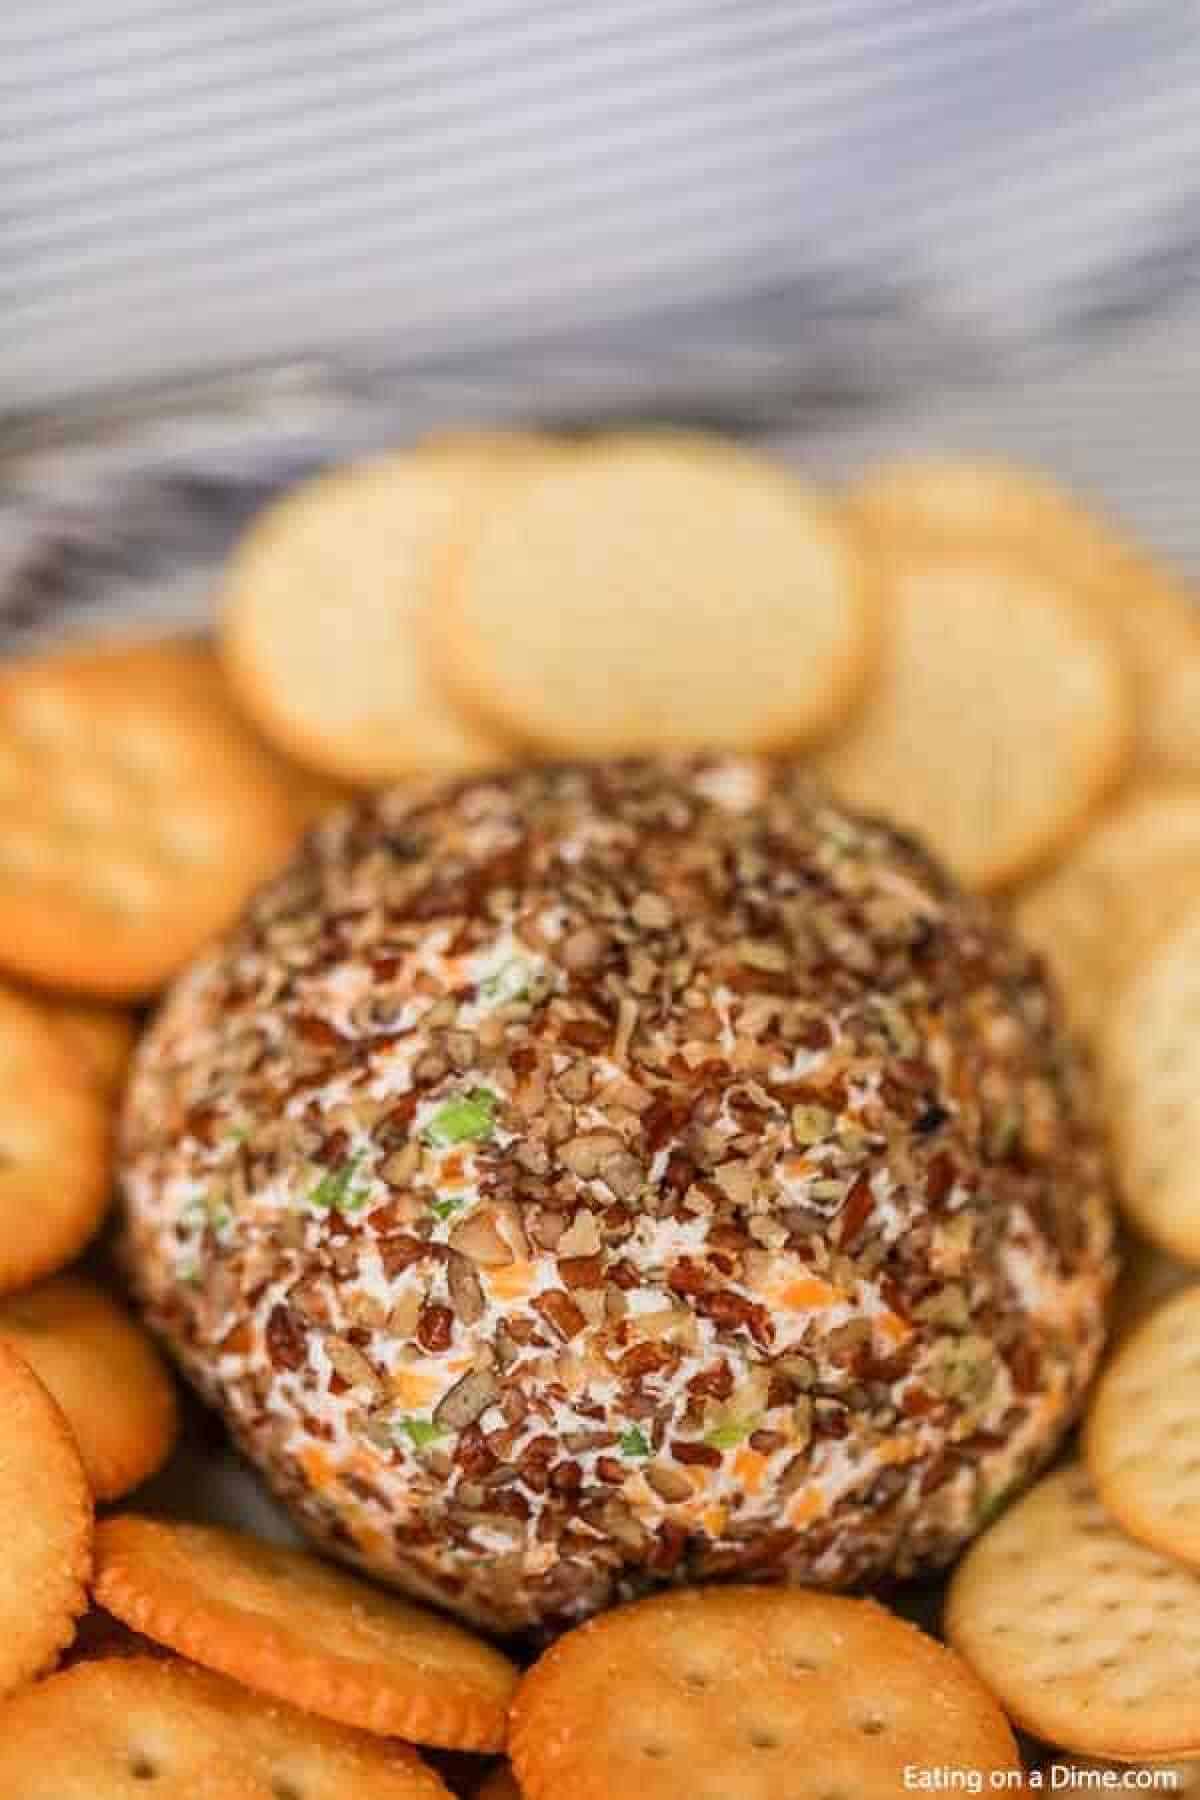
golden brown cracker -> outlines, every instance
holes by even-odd
[[[1153,764],[1170,773],[1200,777],[1200,615],[1197,611],[1197,642],[1182,653],[1164,673],[1158,685],[1153,706],[1147,709],[1145,724],[1146,753]]]
[[[229,724],[229,714],[186,677],[189,648],[158,644],[94,647],[7,663],[0,670],[0,960],[24,979],[106,1000],[149,996],[236,916],[247,895],[285,859],[298,831],[289,797]]]
[[[77,1255],[101,1222],[109,1191],[111,1130],[108,1107],[53,1025],[29,1001],[0,986],[0,1293],[26,1285],[57,1269]]]
[[[79,1455],[61,1411],[23,1359],[6,1344],[0,1343],[0,1606],[0,1694],[8,1694],[46,1669],[73,1637],[75,1622],[87,1606],[86,1584],[90,1576],[93,1526],[91,1496]]]
[[[854,488],[853,503],[860,515],[886,534],[924,534],[976,544],[987,541],[1007,544],[1049,566],[1093,608],[1119,646],[1134,689],[1141,753],[1151,762],[1163,762],[1162,746],[1171,736],[1159,724],[1177,669],[1200,652],[1200,627],[1191,594],[1181,581],[1116,527],[1043,474],[995,460],[948,458],[900,461],[869,472]]]
[[[714,1587],[668,1593],[601,1615],[559,1640],[523,1679],[512,1710],[510,1757],[526,1800],[678,1799],[744,1800],[892,1800],[903,1791],[906,1766],[975,1768],[986,1786],[991,1772],[1019,1770],[1015,1744],[1000,1709],[954,1653],[872,1602],[797,1590]]]
[[[1101,1061],[1121,1202],[1138,1235],[1187,1263],[1200,1264],[1200,900],[1156,945],[1123,984],[1108,1016],[1101,1044]]]
[[[38,997],[41,1005],[102,1094],[113,1099],[120,1094],[132,1055],[137,1029],[133,1015],[115,1008],[44,995]]]
[[[1200,901],[1200,784],[1151,778],[1128,787],[1050,873],[1019,896],[1012,918],[1023,938],[1042,953],[1059,982],[1072,1021],[1085,1037],[1095,1041],[1123,976],[1184,913]]]
[[[420,772],[458,773],[505,760],[505,742],[455,707],[428,666],[420,622],[445,551],[464,513],[493,488],[510,462],[548,454],[541,441],[466,437],[399,452],[324,474],[286,495],[257,519],[235,552],[226,575],[221,631],[223,657],[236,693],[263,733],[307,764],[350,781],[373,784]]]
[[[164,659],[158,678],[174,687],[185,686],[221,719],[224,732],[236,740],[249,765],[255,767],[259,779],[278,787],[291,812],[295,832],[301,833],[330,813],[356,800],[358,788],[290,757],[260,731],[242,706],[215,645],[206,640],[175,638],[145,645],[147,658],[157,653]]]
[[[0,1300],[0,1339],[20,1352],[60,1406],[75,1438],[96,1500],[112,1501],[147,1479],[167,1458],[178,1431],[178,1410],[172,1378],[149,1337],[106,1293],[89,1281],[73,1275],[61,1275],[35,1288]]]
[[[1074,1463],[1048,1476],[1013,1506],[972,1546],[950,1582],[945,1621],[947,1635],[1019,1727],[1067,1750],[1121,1760],[1163,1759],[1200,1754],[1200,1577],[1127,1537],[1104,1511],[1083,1468]]]
[[[349,1725],[449,1748],[493,1751],[505,1745],[507,1708],[517,1675],[507,1658],[440,1616],[387,1595],[303,1552],[281,1549],[229,1530],[123,1517],[104,1521],[98,1531],[95,1594],[102,1605],[142,1633],[250,1686]]]
[[[837,726],[859,696],[873,663],[877,637],[871,567],[850,527],[824,498],[793,474],[728,443],[682,432],[606,438],[536,467],[511,483],[499,504],[480,506],[449,557],[428,625],[436,664],[460,700],[524,743],[555,753],[586,755],[695,748],[785,749],[809,743]]]
[[[884,581],[885,649],[881,679],[844,735],[820,757],[831,784],[851,803],[887,815],[922,834],[968,885],[988,889],[1014,882],[1062,850],[1084,825],[1127,764],[1132,713],[1123,671],[1107,635],[1048,571],[1003,549],[904,539],[879,545]]]
[[[1128,1533],[1165,1555],[1200,1567],[1200,1287],[1192,1286],[1162,1304],[1138,1326],[1108,1364],[1093,1395],[1084,1430],[1084,1457],[1101,1503]]]
[[[206,1670],[172,1660],[111,1658],[77,1665],[20,1694],[0,1709],[0,1772],[5,1800],[201,1800],[447,1800],[450,1792],[410,1748],[363,1735],[248,1693]]]

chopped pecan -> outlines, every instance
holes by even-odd
[[[501,1389],[492,1371],[475,1369],[467,1373],[442,1397],[433,1413],[433,1423],[448,1429],[460,1430],[474,1423],[499,1397]]]
[[[597,1130],[578,1134],[560,1145],[557,1153],[560,1163],[581,1179],[591,1179],[600,1175],[605,1161],[623,1150],[623,1141],[616,1132]]]
[[[604,1285],[605,1263],[602,1255],[561,1258],[558,1265],[558,1272],[565,1286],[570,1289],[598,1289]]]
[[[555,1330],[562,1338],[569,1340],[578,1334],[586,1323],[584,1315],[578,1306],[564,1290],[550,1289],[534,1297],[531,1303],[533,1307]]]
[[[722,1454],[720,1450],[702,1442],[683,1439],[673,1439],[670,1445],[670,1451],[676,1462],[686,1466],[698,1466],[712,1468],[720,1468],[722,1461]]]
[[[365,1356],[344,1338],[329,1333],[323,1340],[324,1351],[333,1369],[351,1388],[361,1386],[368,1387],[378,1394],[385,1390],[382,1378]]]
[[[470,1325],[476,1323],[483,1315],[486,1309],[484,1292],[474,1263],[460,1252],[452,1249],[447,1256],[446,1273],[449,1296],[456,1315],[463,1324]]]
[[[275,1369],[299,1370],[307,1361],[307,1331],[299,1316],[285,1304],[275,1304],[268,1318],[265,1333],[267,1354]]]
[[[416,1334],[418,1342],[428,1353],[435,1354],[449,1348],[453,1337],[454,1315],[448,1308],[439,1304],[427,1303],[421,1307],[418,1319]]]

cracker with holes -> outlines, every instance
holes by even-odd
[[[968,1552],[949,1585],[945,1622],[948,1641],[965,1657],[1018,1726],[1064,1749],[1121,1760],[1159,1759],[1200,1754],[1200,1577],[1127,1536],[1103,1509],[1083,1467],[1072,1463],[1046,1478],[1004,1514]]]
[[[0,1762],[5,1800],[229,1800],[411,1800],[449,1800],[449,1791],[408,1746],[378,1740],[247,1693],[210,1672],[177,1662],[134,1658],[110,1658],[78,1665],[18,1695],[0,1709]]]
[[[150,996],[197,950],[235,916],[247,896],[285,857],[297,834],[294,802],[264,759],[228,728],[228,712],[190,680],[165,645],[95,648],[7,663],[0,671],[0,962],[26,979],[102,999],[129,999]]]
[[[1012,1735],[998,1706],[955,1654],[872,1602],[796,1590],[717,1587],[669,1593],[601,1615],[558,1641],[522,1680],[512,1711],[510,1758],[525,1800],[626,1800],[633,1794],[644,1800],[806,1800],[890,1800],[903,1791],[905,1766],[959,1765],[989,1774],[1020,1768]]]
[[[885,650],[882,678],[849,728],[820,760],[829,780],[851,804],[890,815],[923,835],[968,885],[991,890],[1025,876],[1064,847],[1086,822],[1127,764],[1132,716],[1125,674],[1108,635],[1085,606],[1050,571],[1005,549],[914,541],[885,538],[877,546],[884,575]]]
[[[107,1105],[52,1023],[30,1002],[0,986],[0,1294],[30,1283],[62,1266],[81,1250],[99,1226],[108,1197],[111,1131]]]
[[[150,1338],[105,1292],[86,1279],[63,1274],[31,1290],[0,1299],[0,1339],[20,1352],[60,1406],[78,1446],[95,1499],[109,1502],[137,1486],[158,1468],[170,1451],[178,1428],[178,1411],[172,1379]]]
[[[1187,1263],[1200,1263],[1200,901],[1155,946],[1121,989],[1108,1019],[1101,1048],[1111,1134],[1123,1206],[1139,1235]]]
[[[1072,1020],[1084,1035],[1094,1038],[1106,1017],[1119,982],[1188,909],[1200,903],[1200,783],[1151,778],[1128,789],[1049,874],[1020,897],[1013,918],[1022,936],[1044,955],[1058,979]]]
[[[1187,709],[1188,681],[1179,681],[1180,670],[1195,667],[1200,656],[1200,625],[1192,596],[1176,576],[1073,496],[1040,474],[999,462],[958,459],[916,459],[884,466],[865,475],[852,496],[856,512],[888,538],[916,535],[971,545],[1002,543],[1052,569],[1058,581],[1080,595],[1118,647],[1130,679],[1136,706],[1136,733],[1140,755],[1148,765],[1198,770],[1196,726]]]
[[[133,1516],[104,1520],[97,1532],[96,1598],[107,1609],[142,1634],[250,1686],[349,1725],[451,1749],[494,1751],[504,1747],[508,1704],[516,1683],[516,1670],[506,1657],[440,1616],[380,1592],[302,1552],[280,1549],[223,1528],[172,1524]]]
[[[786,749],[819,739],[846,717],[873,665],[876,642],[872,573],[853,530],[817,492],[788,471],[729,444],[681,432],[609,438],[539,465],[463,528],[428,619],[436,665],[464,706],[492,720],[504,734],[543,750],[583,756],[696,748]]]
[[[1098,1495],[1109,1512],[1133,1536],[1169,1556],[1200,1567],[1200,1288],[1192,1287],[1165,1303],[1140,1325],[1110,1362],[1094,1395],[1085,1430],[1085,1457]]]
[[[162,677],[174,690],[184,686],[215,715],[220,716],[226,736],[236,741],[240,753],[257,772],[257,778],[280,789],[288,801],[297,835],[355,798],[357,790],[348,783],[294,759],[258,730],[235,694],[223,661],[212,644],[201,640],[176,638],[149,642],[142,648],[145,659],[161,658]]]
[[[504,760],[505,740],[453,705],[427,664],[419,621],[428,604],[444,551],[462,516],[503,482],[509,466],[550,452],[540,440],[461,436],[327,473],[289,493],[256,521],[234,554],[227,575],[221,632],[224,660],[239,698],[265,735],[311,766],[351,781],[379,783],[419,771],[454,773]]]
[[[0,1342],[0,1694],[7,1694],[43,1671],[72,1640],[76,1620],[87,1608],[86,1584],[90,1575],[93,1525],[91,1496],[79,1454],[60,1409],[19,1354]],[[5,1780],[0,1786],[7,1797],[10,1791]]]

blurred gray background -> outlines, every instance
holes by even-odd
[[[610,0],[573,6],[565,0],[9,0],[0,17],[0,445],[91,395],[234,367],[335,368],[430,413],[667,411],[767,433],[821,467],[838,468],[898,445],[1004,449],[1046,462],[1119,508],[1163,547],[1200,571],[1200,528],[1192,501],[1200,398],[1200,8],[1188,0]]]

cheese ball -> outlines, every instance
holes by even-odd
[[[846,811],[796,767],[738,758],[538,768],[379,797],[324,824],[231,934],[179,981],[141,1044],[122,1126],[126,1261],[150,1320],[304,1528],[332,1553],[494,1631],[547,1634],[657,1584],[729,1577],[843,1587],[940,1565],[1056,1447],[1097,1361],[1113,1267],[1110,1205],[1086,1081],[1039,963],[984,903],[965,897],[912,841]]]

